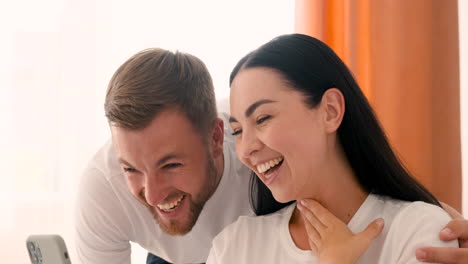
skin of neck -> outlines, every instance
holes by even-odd
[[[344,153],[339,144],[333,144],[333,148],[327,160],[327,164],[321,172],[321,183],[310,181],[307,183],[299,194],[296,200],[299,201],[302,199],[313,199],[317,201],[334,215],[347,225],[368,196],[368,194],[358,182],[356,177]],[[307,240],[307,236],[303,219],[298,209],[295,208],[289,223],[291,235],[297,246],[302,249],[310,249]]]

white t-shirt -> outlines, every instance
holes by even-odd
[[[206,261],[212,240],[224,227],[233,222],[241,215],[254,215],[249,203],[248,191],[250,171],[239,162],[236,156],[232,137],[229,133],[229,129],[225,129],[224,152],[224,170],[222,178],[216,191],[205,205],[196,224],[190,232],[183,236],[170,236],[162,231],[147,208],[145,207],[132,196],[127,186],[121,169],[117,161],[111,142],[104,145],[91,161],[83,176],[78,193],[76,216],[76,248],[79,262],[85,264],[111,264],[130,263],[131,247],[129,241],[137,243],[150,252],[172,263],[201,263]]]
[[[436,206],[421,202],[407,202],[381,196],[370,194],[349,223],[348,227],[355,233],[363,231],[370,222],[380,217],[385,220],[385,226],[383,231],[356,263],[376,264],[419,263],[414,256],[417,248],[425,246],[452,247],[458,247],[458,241],[442,242],[437,235],[450,219],[446,212]],[[213,247],[210,252],[207,264],[220,263],[224,264],[235,263],[303,263],[312,264],[318,261],[311,251],[298,249],[292,240],[289,230],[289,221],[295,207],[295,203],[270,215],[254,217],[248,216],[242,216],[234,223],[225,228],[213,241]]]

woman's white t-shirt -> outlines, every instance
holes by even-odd
[[[370,194],[349,223],[348,227],[355,233],[363,231],[367,225],[377,218],[384,218],[385,226],[383,231],[356,263],[380,264],[397,263],[421,263],[415,259],[416,248],[429,246],[444,247],[458,247],[458,241],[442,242],[437,235],[443,227],[449,222],[450,218],[445,211],[439,207],[422,202],[408,202],[394,199],[387,197]],[[318,263],[312,252],[297,248],[292,239],[289,230],[289,222],[295,207],[295,203],[273,214],[255,217],[249,216],[242,216],[234,223],[225,228],[214,240],[207,263],[221,263],[225,264],[234,263]]]

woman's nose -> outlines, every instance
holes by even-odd
[[[249,132],[245,133],[244,131],[240,144],[239,143],[238,147],[240,151],[239,153],[242,158],[249,158],[262,147],[262,143],[256,135],[255,133]]]

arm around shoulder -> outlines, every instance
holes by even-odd
[[[457,211],[446,204],[442,203],[443,207],[450,215],[453,219],[440,231],[439,236],[442,241],[449,241],[458,240],[461,248],[439,247],[424,247],[417,250],[416,253],[417,258],[421,261],[435,263],[451,263],[455,264],[468,263],[468,220],[464,219],[462,215]]]
[[[458,242],[454,241],[447,242],[439,240],[438,232],[446,225],[450,218],[444,210],[437,206],[421,202],[413,202],[407,206],[398,214],[388,232],[388,239],[393,239],[392,243],[398,245],[400,254],[397,258],[397,263],[420,263],[415,254],[416,250],[421,247],[458,247]]]

